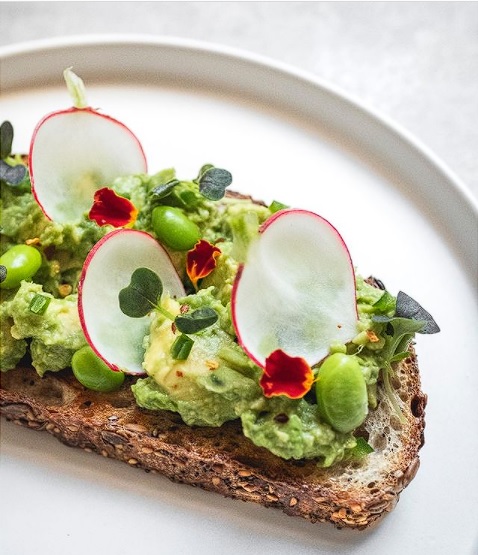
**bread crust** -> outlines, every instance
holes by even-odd
[[[379,407],[370,413],[361,431],[375,450],[363,463],[338,464],[328,469],[319,468],[315,461],[286,461],[255,445],[243,435],[239,422],[229,422],[218,428],[186,426],[177,414],[166,411],[151,411],[138,408],[129,387],[135,378],[128,376],[121,390],[111,393],[96,393],[86,389],[77,382],[69,370],[47,374],[42,378],[30,367],[17,368],[2,375],[0,389],[0,410],[3,417],[27,428],[46,431],[67,445],[80,448],[123,461],[132,466],[159,473],[174,481],[192,485],[230,497],[281,509],[288,515],[302,517],[312,522],[331,522],[338,528],[364,529],[376,523],[396,505],[401,492],[414,477],[419,465],[419,451],[424,442],[426,396],[421,390],[416,354],[411,349],[410,356],[397,366],[393,382],[404,418],[402,423],[391,409],[379,383]]]

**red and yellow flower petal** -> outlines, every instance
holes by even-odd
[[[266,397],[271,397],[280,395],[284,395],[292,399],[298,399],[304,396],[311,388],[314,381],[314,376],[311,368],[303,358],[290,356],[280,349],[277,349],[267,358],[263,374],[260,379],[260,385]]]
[[[187,256],[187,274],[195,288],[197,286],[197,282],[211,273],[215,268],[217,263],[216,261],[221,252],[219,248],[204,240],[200,240],[192,250],[188,251]]]
[[[93,205],[88,216],[100,226],[107,225],[111,225],[115,227],[131,227],[137,219],[138,211],[130,200],[117,194],[113,189],[104,187],[95,192]]]

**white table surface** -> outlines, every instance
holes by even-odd
[[[31,40],[76,34],[109,33],[142,33],[150,35],[182,37],[235,47],[269,57],[307,71],[327,81],[400,124],[436,154],[478,198],[478,4],[474,2],[186,2],[0,2],[0,46]]]

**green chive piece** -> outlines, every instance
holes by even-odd
[[[171,347],[170,353],[173,359],[178,360],[186,360],[188,357],[192,348],[194,341],[188,336],[184,334],[180,334],[175,340]]]
[[[51,301],[51,298],[40,294],[35,294],[31,301],[29,305],[29,310],[33,313],[39,315],[43,315],[46,311]]]
[[[369,445],[365,439],[361,437],[357,437],[357,442],[356,446],[352,450],[353,458],[360,460],[367,456],[367,455],[371,453],[375,450]]]
[[[278,201],[275,200],[270,204],[269,209],[272,213],[275,213],[279,211],[280,210],[288,208],[288,206]]]

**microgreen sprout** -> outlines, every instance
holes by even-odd
[[[129,285],[119,292],[119,303],[121,311],[126,315],[133,318],[140,318],[146,316],[154,309],[173,322],[176,329],[181,333],[171,347],[171,355],[177,359],[184,360],[191,349],[193,341],[186,336],[179,341],[179,337],[189,334],[195,334],[213,325],[218,319],[218,315],[214,309],[207,307],[203,307],[193,311],[180,314],[176,317],[163,307],[160,302],[163,291],[163,285],[158,275],[150,269],[142,267],[135,270],[132,275]]]
[[[11,153],[12,146],[14,133],[12,124],[8,121],[4,121],[0,127],[0,158],[3,160],[7,158]]]
[[[24,179],[27,173],[26,167],[23,163],[19,163],[11,154],[14,134],[13,125],[8,121],[4,121],[0,126],[0,180],[5,182],[9,185],[14,186],[19,185]]]
[[[415,333],[430,334],[437,333],[441,330],[431,315],[416,301],[401,290],[397,296],[394,316],[375,315],[371,318],[374,322],[386,324],[385,333],[385,344],[380,353],[383,363],[383,378],[384,386],[390,401],[399,417],[403,419],[390,379],[393,374],[392,364],[401,361],[409,356],[408,348],[413,338]],[[390,299],[386,298],[383,302],[383,308],[390,308]],[[378,302],[382,301],[381,297]]]
[[[133,273],[131,277],[130,284],[119,292],[119,302],[121,311],[126,315],[133,318],[140,318],[147,315],[153,308],[157,308],[163,291],[163,285],[158,275],[148,268],[138,268]]]
[[[217,201],[224,197],[226,189],[232,182],[232,174],[227,170],[218,168],[211,164],[206,164],[201,167],[196,178],[187,182],[181,181],[176,178],[174,170],[170,170],[163,176],[159,175],[159,183],[151,189],[151,194],[154,200],[159,200],[167,204],[171,204],[186,207],[194,205],[197,200],[197,193],[189,189],[184,189],[178,186],[182,184],[192,184],[196,185],[200,194],[205,198],[212,201]]]
[[[197,177],[194,181],[198,184],[200,193],[206,198],[210,200],[215,201],[222,199],[224,197],[226,188],[232,183],[232,174],[227,170],[218,168],[210,164],[206,164],[201,168]]]
[[[82,109],[88,107],[86,96],[86,89],[83,80],[73,72],[71,67],[64,70],[63,74],[67,87],[69,93],[73,101],[74,108]]]

